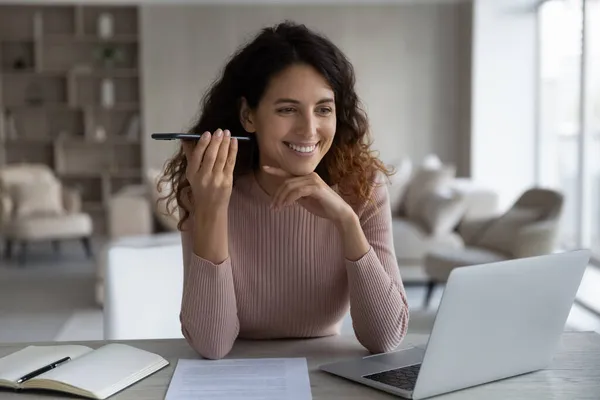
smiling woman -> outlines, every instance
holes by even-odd
[[[369,148],[367,119],[359,105],[352,65],[333,43],[302,25],[284,23],[264,30],[229,60],[220,77],[205,96],[200,119],[189,132],[203,133],[199,141],[183,141],[179,153],[168,163],[163,180],[171,181],[174,191],[166,197],[179,206],[184,262],[184,286],[180,318],[184,335],[192,347],[206,358],[220,358],[227,354],[238,337],[253,338],[316,337],[339,333],[344,316],[350,308],[354,330],[360,342],[372,352],[390,351],[399,345],[407,330],[408,307],[392,243],[390,205],[384,178],[389,172]],[[248,136],[254,139],[251,146],[239,145],[233,136]]]
[[[279,167],[293,175],[306,175],[314,171],[321,160],[330,149],[336,132],[336,122],[334,92],[323,76],[310,65],[298,64],[286,68],[272,78],[258,106],[253,110],[244,98],[242,102],[241,119],[246,132],[256,134],[259,150],[259,164]],[[263,179],[264,186],[274,183]]]

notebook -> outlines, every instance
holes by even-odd
[[[94,350],[88,347],[79,345],[30,346],[4,357],[0,359],[0,387],[16,389],[36,389],[57,391],[94,399],[105,399],[150,375],[168,365],[168,361],[156,354],[127,345],[115,343],[111,343]],[[65,359],[71,357],[48,371],[19,383],[19,379],[41,368]]]

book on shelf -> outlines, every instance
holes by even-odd
[[[159,355],[132,346],[116,343],[109,343],[97,349],[79,345],[53,345],[29,346],[0,359],[0,388],[23,390],[31,389],[55,391],[93,399],[105,399],[160,370],[170,363]]]

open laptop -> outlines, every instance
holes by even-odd
[[[421,399],[470,387],[546,368],[551,361],[560,342],[564,327],[590,257],[590,252],[586,250],[568,252],[458,268],[453,270],[447,282],[431,333],[426,347],[413,347],[403,350],[322,365],[321,370],[404,398]]]

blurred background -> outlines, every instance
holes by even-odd
[[[359,0],[299,1],[290,0],[84,1],[0,1],[0,249],[0,342],[35,340],[72,340],[177,336],[181,278],[180,241],[174,217],[157,204],[156,178],[178,143],[151,141],[150,133],[186,131],[198,115],[201,96],[218,75],[230,55],[264,27],[289,19],[324,33],[345,52],[356,68],[357,90],[371,121],[373,145],[385,162],[399,171],[390,184],[395,248],[413,312],[410,330],[427,331],[450,269],[463,265],[589,247],[594,253],[569,319],[568,328],[600,331],[600,0]],[[444,183],[433,193],[424,193],[423,171],[437,170]],[[473,236],[472,223],[486,220],[487,231]],[[411,204],[431,198],[431,206],[417,211]],[[154,319],[142,312],[155,309]]]

